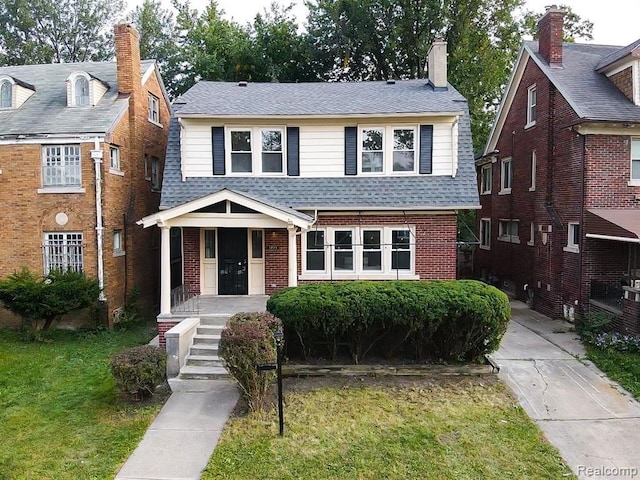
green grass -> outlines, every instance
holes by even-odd
[[[289,392],[285,398],[285,437],[277,437],[277,413],[271,410],[265,417],[256,414],[232,419],[228,424],[202,478],[206,480],[221,479],[487,479],[524,478],[530,479],[574,478],[556,450],[545,441],[540,431],[528,417],[502,384],[495,382],[458,382],[442,385],[393,387],[369,386],[350,388],[322,388],[308,392]]]
[[[147,342],[151,337],[148,330],[139,329],[134,331],[83,333],[56,331],[49,333],[47,342],[22,342],[15,331],[0,330],[0,436],[2,443],[0,450],[0,480],[39,479],[112,479],[139,441],[160,407],[159,405],[132,406],[120,398],[109,370],[108,358],[114,353],[127,347]]]
[[[593,346],[587,345],[588,358],[612,380],[617,382],[637,399],[640,400],[640,353],[624,353],[616,351],[612,349],[601,350]]]

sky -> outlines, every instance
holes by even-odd
[[[640,38],[640,27],[638,21],[640,14],[640,2],[636,0],[559,0],[558,4],[565,4],[571,7],[575,13],[594,23],[593,34],[594,38],[593,43],[625,46]],[[252,21],[256,13],[261,12],[271,4],[273,0],[218,0],[219,6],[233,19],[242,24]],[[286,4],[294,3],[294,12],[300,23],[304,23],[307,11],[303,0],[280,0],[276,3]],[[549,0],[526,0],[526,9],[542,12],[547,5],[554,4]],[[208,0],[191,0],[192,7],[201,10],[208,4]],[[128,0],[130,9],[143,2],[141,0]],[[169,0],[163,0],[163,2],[169,4]]]

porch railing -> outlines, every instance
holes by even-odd
[[[592,280],[591,282],[590,299],[621,311],[623,307],[622,305],[624,296],[624,291],[620,286],[609,284],[603,282]]]
[[[181,285],[171,290],[171,310],[175,313],[199,313],[199,293],[195,291],[189,286]]]

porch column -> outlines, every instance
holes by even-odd
[[[297,255],[296,232],[296,227],[292,225],[287,226],[288,234],[288,286],[297,286]]]
[[[164,225],[159,228],[161,228],[161,270],[160,275],[161,279],[160,286],[160,316],[171,316],[171,281],[170,258],[170,227]]]

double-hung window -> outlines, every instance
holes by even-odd
[[[160,120],[159,113],[159,98],[154,95],[149,93],[148,98],[148,119],[151,123],[159,124]]]
[[[535,125],[537,116],[536,112],[537,100],[537,94],[536,85],[531,85],[527,90],[527,115],[525,128]]]
[[[284,128],[231,128],[228,134],[228,146],[230,150],[229,159],[229,172],[236,174],[249,174],[253,173],[274,174],[284,174],[284,143],[285,139]]]
[[[312,272],[323,272],[326,270],[325,237],[325,230],[313,230],[306,233],[306,270]]]
[[[406,229],[398,230],[393,229],[392,232],[392,264],[391,266],[392,270],[411,270],[411,231]]]
[[[384,170],[384,129],[380,128],[366,128],[361,130],[361,147],[362,173],[382,173]]]
[[[5,81],[0,82],[0,108],[12,108],[12,94],[13,86],[11,82],[7,80],[3,80]]]
[[[481,171],[480,192],[482,194],[491,194],[492,178],[492,164],[486,164],[481,167]]]
[[[354,271],[354,239],[353,230],[348,230],[335,230],[334,235],[334,269],[337,271]]]
[[[519,236],[519,220],[499,220],[499,234],[498,239],[502,241],[514,243],[520,243]]]
[[[283,173],[283,131],[275,129],[271,130],[263,129],[261,132],[261,144],[262,148],[261,159],[261,168],[263,173]]]
[[[506,158],[501,161],[501,189],[500,194],[506,194],[511,193],[512,183],[512,158]]]
[[[632,138],[631,141],[631,183],[634,185],[640,185],[640,138]]]
[[[120,151],[118,147],[112,146],[110,148],[110,168],[113,170],[119,171],[121,170],[120,165]]]
[[[231,173],[249,173],[253,171],[252,166],[252,130],[232,130],[230,135],[231,137]]]
[[[44,234],[43,255],[45,276],[52,271],[66,271],[83,272],[83,234],[78,232],[52,232]]]
[[[491,243],[491,220],[487,218],[483,218],[480,222],[480,248],[485,249],[490,249]]]
[[[415,129],[411,128],[393,128],[393,172],[413,172],[415,169],[415,159],[416,155],[415,144]]]
[[[365,271],[382,271],[383,264],[382,261],[382,230],[376,229],[362,229],[362,269]]]
[[[575,222],[569,222],[568,225],[568,236],[567,245],[563,250],[567,251],[576,253],[579,252],[580,236],[581,236],[579,223]]]
[[[52,145],[43,147],[42,160],[43,165],[42,169],[43,187],[66,187],[70,186],[77,187],[81,187],[81,153],[80,146],[76,145]]]

